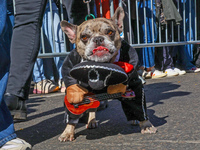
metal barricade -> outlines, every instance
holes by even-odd
[[[158,22],[156,30],[154,28],[154,23],[156,22],[154,13],[155,9],[155,0],[119,0],[119,6],[127,8],[128,26],[129,30],[127,36],[128,41],[132,47],[136,48],[149,47],[175,46],[179,45],[196,44],[200,43],[200,37],[197,35],[200,31],[199,26],[200,22],[197,21],[200,20],[200,15],[197,16],[197,0],[176,0],[178,5],[176,5],[178,12],[183,14],[182,16],[182,20],[178,26],[172,21],[163,25],[159,22]],[[62,57],[66,56],[70,51],[66,42],[66,38],[63,32],[63,34],[65,49],[63,52],[56,52],[55,43],[55,39],[53,19],[52,7],[51,0],[49,0],[52,24],[52,28],[51,30],[53,37],[53,48],[52,53],[45,53],[44,39],[43,34],[44,36],[43,30],[41,30],[41,42],[42,52],[39,53],[38,58]],[[148,11],[150,11],[151,15],[150,19],[152,20],[151,25],[152,34],[150,35],[147,34],[147,26],[146,22],[147,16],[147,7],[143,7],[143,12],[144,18],[144,32],[143,37],[144,41],[140,41],[141,37],[140,31],[141,32],[140,22],[141,20],[138,8],[139,3],[143,3],[143,6],[145,6],[147,1],[150,1],[150,7],[148,7]],[[135,10],[136,18],[136,30],[134,34],[136,40],[134,41],[133,37],[133,33],[131,21],[131,10]],[[115,0],[110,0],[110,11],[111,17],[114,13],[114,6],[113,1]],[[60,0],[60,4],[61,20],[64,19],[63,15],[62,0]],[[148,38],[155,39],[155,36],[158,36],[157,40],[152,40],[152,42],[147,42]],[[102,17],[102,4],[100,0],[100,13]],[[135,8],[131,8],[131,2],[135,2]],[[171,32],[171,37],[169,38],[168,32]],[[180,6],[182,6],[182,10],[181,12]],[[185,38],[189,35],[189,39]],[[189,5],[186,5],[186,2],[189,3]],[[163,36],[161,32],[164,32]],[[169,30],[169,25],[171,27]],[[194,10],[192,9],[194,6]],[[161,29],[164,28],[164,30]],[[187,13],[187,17],[186,14]]]

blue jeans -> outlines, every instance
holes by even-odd
[[[190,62],[194,61],[193,60],[193,44],[189,44],[187,45],[178,46],[177,45],[175,53],[176,52],[178,51],[178,55],[177,64],[180,68],[187,70],[191,69],[191,68],[196,66]],[[185,7],[185,14],[186,32],[186,41],[189,41],[190,39],[190,35],[189,30],[191,30],[191,40],[194,40],[194,32],[195,26],[194,28],[195,22],[194,17],[195,11],[194,6],[194,2],[195,1],[191,0],[191,28],[189,28],[189,0],[186,0]],[[184,41],[183,26],[183,22],[181,22],[181,41]],[[183,13],[182,15],[183,9],[183,0],[181,0],[180,7],[181,16],[183,17]]]
[[[13,120],[9,111],[9,110],[6,105],[4,99],[4,95],[6,88],[8,76],[10,61],[9,57],[10,45],[10,35],[13,33],[11,32],[13,20],[12,21],[8,19],[10,14],[11,16],[11,12],[8,16],[7,11],[7,2],[6,0],[2,0],[0,4],[0,11],[1,9],[0,18],[0,63],[0,108],[0,147],[4,145],[7,142],[13,139],[14,138],[16,138],[16,136],[14,128]],[[10,17],[10,18],[14,18],[12,17]]]
[[[54,51],[53,35],[55,38],[55,51],[57,52],[64,52],[65,50],[64,43],[64,39],[60,25],[60,23],[59,10],[53,0],[52,2],[52,7],[54,22],[53,20],[54,26],[54,36],[52,33],[52,23],[50,10],[49,3],[47,4],[46,9],[43,20],[43,25],[44,37],[45,53],[52,52]],[[38,82],[47,78],[52,80],[56,80],[54,78],[54,74],[57,73],[58,73],[59,79],[62,79],[61,71],[61,67],[63,63],[65,57],[54,57],[56,58],[52,58],[44,59],[38,58],[34,66],[33,75],[33,80],[34,82]]]
[[[147,43],[150,43],[157,40],[157,31],[155,15],[155,3],[153,0],[153,20],[151,19],[151,13],[152,15],[151,8],[151,2],[150,0],[146,0],[145,2],[146,12],[146,19],[144,23],[144,13],[143,9],[144,5],[143,1],[138,2],[138,8],[140,21],[142,29],[142,35],[140,35],[142,40],[141,43],[145,43],[147,38]],[[138,53],[140,64],[140,66],[147,68],[153,67],[155,64],[155,48],[153,47],[146,47],[139,50],[138,49]],[[154,21],[153,25],[154,31],[154,39],[152,39],[152,20],[153,22]],[[145,23],[146,22],[147,32],[147,36],[146,38],[145,35]]]

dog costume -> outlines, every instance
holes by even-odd
[[[127,85],[129,89],[133,90],[135,93],[135,98],[133,99],[129,99],[127,100],[123,98],[118,98],[121,102],[123,110],[126,116],[128,121],[133,120],[137,120],[141,121],[148,120],[146,105],[146,101],[144,92],[144,88],[142,82],[138,77],[137,70],[138,60],[138,56],[136,50],[129,45],[128,43],[123,40],[122,41],[122,45],[120,50],[119,51],[119,56],[117,60],[115,61],[126,62],[132,65],[133,65],[133,69],[128,73],[127,72],[128,78],[128,80],[124,83],[122,83]],[[65,59],[62,68],[62,72],[63,80],[65,84],[66,88],[72,85],[76,85],[77,84],[86,89],[90,92],[97,94],[100,93],[106,93],[107,91],[107,86],[102,89],[98,90],[93,89],[89,84],[81,82],[75,79],[70,75],[70,71],[72,70],[74,66],[80,63],[85,61],[79,54],[76,49],[73,49]],[[84,115],[74,115],[69,112],[66,107],[65,118],[65,122],[68,123],[77,123],[79,122],[79,118],[80,118]]]

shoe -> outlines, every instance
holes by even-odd
[[[173,76],[178,76],[180,74],[174,70],[170,68],[171,69],[166,69],[165,72],[166,73],[168,77]]]
[[[35,84],[34,87],[33,93],[36,94],[37,94],[46,93],[44,94],[55,92],[59,90],[59,86],[52,82],[51,80],[46,79],[44,80],[43,80]]]
[[[180,74],[178,75],[182,75],[186,74],[186,71],[185,70],[181,70],[177,68],[172,69],[178,73]]]
[[[188,70],[185,71],[188,73],[195,73],[200,72],[200,68],[194,67]]]
[[[151,70],[152,74],[152,79],[166,77],[167,75],[168,74],[161,72],[163,71],[156,70],[155,68]]]
[[[144,70],[141,69],[137,71],[139,73],[137,74],[146,79],[148,79],[152,77],[151,72],[148,72]]]
[[[5,102],[9,109],[11,114],[13,117],[13,119],[20,120],[26,120],[27,118],[27,112],[26,101],[22,99],[21,99],[18,97],[9,93],[5,93],[4,98]]]
[[[10,141],[9,141],[0,148],[2,150],[31,150],[32,148],[32,146],[30,144],[23,140],[19,138],[15,138],[17,139],[14,139]]]

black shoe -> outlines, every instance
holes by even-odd
[[[20,120],[26,120],[27,118],[27,112],[26,101],[21,99],[18,97],[9,93],[7,93],[4,95],[4,99],[6,103],[6,104],[8,107],[12,116],[13,116],[13,119]]]

